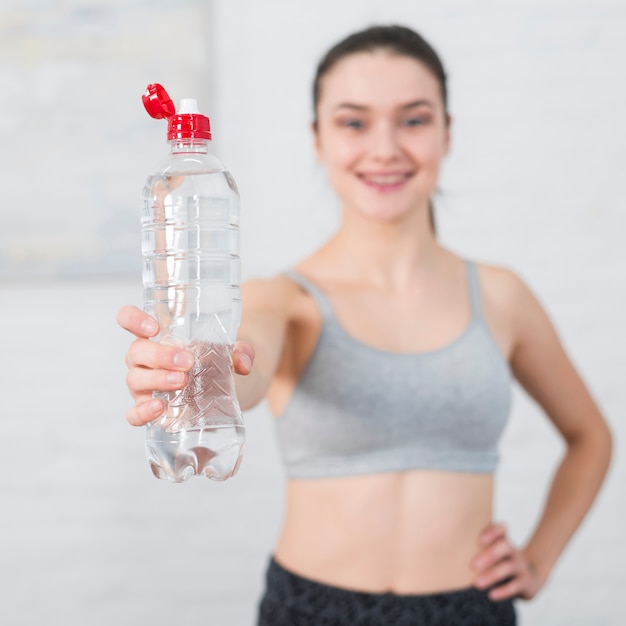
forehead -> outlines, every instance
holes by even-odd
[[[414,58],[385,51],[375,51],[351,54],[337,62],[321,80],[320,108],[335,107],[343,103],[357,104],[367,106],[398,106],[408,102],[424,99],[442,104],[441,90],[438,80],[424,64]]]

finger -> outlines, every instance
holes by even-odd
[[[188,371],[194,365],[194,356],[178,347],[158,343],[144,339],[138,339],[131,344],[126,356],[126,363],[129,369],[140,367],[155,369],[161,369],[177,371]]]
[[[522,595],[524,586],[520,577],[513,579],[506,583],[495,587],[488,592],[489,599],[493,601],[498,601],[516,597]]]
[[[484,589],[493,586],[506,579],[514,577],[519,577],[520,573],[520,569],[513,559],[507,559],[498,563],[487,570],[482,572],[475,580],[475,586],[480,589]]]
[[[248,375],[251,371],[255,356],[255,352],[251,345],[244,342],[237,342],[234,347],[233,352],[233,362],[235,373],[242,375]]]
[[[495,541],[501,538],[506,537],[507,531],[505,525],[498,523],[492,523],[484,529],[481,533],[479,537],[479,543],[484,546],[488,546]]]
[[[117,323],[123,328],[138,337],[151,337],[157,335],[159,331],[159,325],[156,320],[146,313],[135,306],[126,305],[119,310],[116,316]]]
[[[486,548],[483,549],[472,562],[472,567],[479,570],[486,569],[502,559],[509,558],[513,556],[515,552],[515,548],[510,543],[507,538],[500,538]]]
[[[148,401],[153,398],[153,392],[151,391],[136,392],[131,389],[128,389],[134,401],[135,405],[137,405]]]
[[[155,399],[151,399],[149,400],[138,404],[127,411],[126,418],[129,423],[134,426],[144,426],[151,421],[159,417],[164,412],[164,405],[162,401]]]
[[[142,393],[157,391],[171,391],[179,389],[185,386],[188,381],[188,377],[186,373],[182,371],[160,370],[135,367],[130,369],[127,375],[126,382],[129,389],[137,400]]]

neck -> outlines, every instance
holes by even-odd
[[[326,251],[332,259],[334,269],[352,277],[363,277],[369,282],[382,287],[403,287],[418,273],[430,271],[440,258],[443,251],[436,240],[432,229],[427,205],[424,210],[412,212],[403,219],[394,221],[384,221],[368,218],[357,212],[344,210],[343,218],[338,231],[326,247]]]

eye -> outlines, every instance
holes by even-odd
[[[417,117],[411,117],[404,120],[404,125],[410,128],[417,127],[427,124],[428,120],[423,116]]]
[[[341,126],[352,129],[357,130],[363,129],[365,125],[363,121],[358,119],[347,119],[342,121],[341,122]]]

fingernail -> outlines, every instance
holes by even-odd
[[[141,324],[141,328],[145,334],[152,334],[157,332],[158,326],[154,320],[150,319],[145,319]]]
[[[169,372],[167,375],[167,382],[170,384],[179,384],[183,382],[184,380],[184,373],[182,372]]]
[[[242,352],[239,356],[239,360],[244,369],[248,371],[250,371],[252,367],[252,362],[250,358],[247,354],[243,353]]]
[[[186,352],[177,352],[174,356],[173,363],[178,367],[187,369],[193,366],[194,360],[192,355]]]

